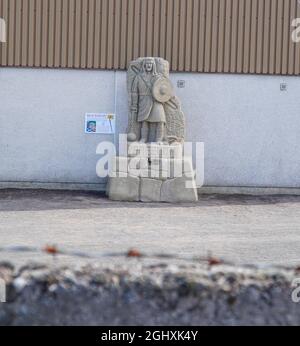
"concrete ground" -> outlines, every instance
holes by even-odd
[[[47,244],[55,244],[65,249],[87,251],[92,253],[128,250],[134,248],[150,252],[168,252],[186,255],[206,255],[210,251],[214,256],[224,258],[238,264],[252,263],[257,264],[300,264],[300,196],[261,197],[239,196],[202,196],[197,204],[176,205],[162,204],[121,203],[108,201],[103,195],[95,193],[33,190],[0,190],[0,246],[25,245],[43,246]],[[44,255],[0,252],[0,261],[9,260],[19,265],[29,261],[50,262],[55,260]],[[78,259],[60,257],[54,261],[60,264],[79,263]],[[105,260],[112,263],[124,263],[123,258]]]

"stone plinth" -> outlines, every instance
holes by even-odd
[[[175,203],[194,202],[198,201],[197,187],[195,180],[195,173],[191,158],[183,158],[181,145],[172,146],[160,145],[151,145],[135,144],[135,147],[129,148],[129,157],[116,157],[112,164],[108,186],[107,193],[111,200],[122,201],[161,202]]]

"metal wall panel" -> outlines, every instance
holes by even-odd
[[[140,56],[160,56],[170,60],[172,71],[243,73],[300,75],[300,45],[293,42],[291,38],[292,30],[291,21],[300,16],[300,3],[296,0],[0,0],[0,16],[7,21],[7,43],[0,43],[0,66],[16,66],[66,68],[125,69],[129,61]]]

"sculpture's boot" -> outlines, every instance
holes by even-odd
[[[141,132],[141,138],[140,142],[142,143],[146,143],[148,142],[149,130],[149,124],[147,122],[143,122]]]
[[[158,143],[162,143],[164,139],[164,132],[165,124],[163,123],[159,123],[157,124],[156,133],[156,142]]]

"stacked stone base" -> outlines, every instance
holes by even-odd
[[[109,180],[107,192],[109,199],[116,201],[145,202],[185,203],[198,201],[197,189],[195,183],[193,188],[187,188],[185,183],[193,184],[190,179],[184,177],[180,178],[170,179],[164,181],[148,178],[142,178],[130,176],[126,177],[117,177],[109,178]]]
[[[185,203],[198,201],[198,196],[194,170],[191,159],[183,158],[178,155],[179,151],[177,149],[172,151],[171,159],[164,156],[155,156],[152,151],[151,159],[147,152],[137,157],[133,155],[128,157],[118,157],[114,160],[110,174],[107,190],[107,195],[111,200],[120,201],[145,202]]]

